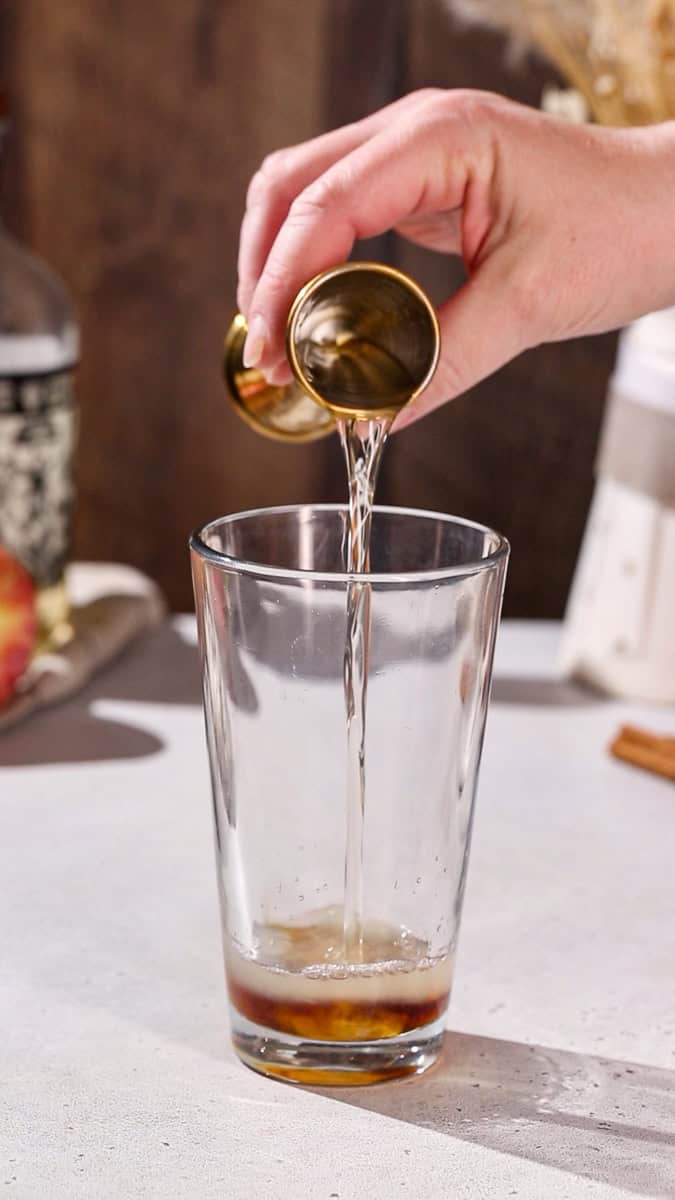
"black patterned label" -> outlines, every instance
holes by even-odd
[[[0,542],[25,565],[39,586],[48,586],[60,581],[68,555],[73,491],[72,473],[76,434],[76,415],[74,403],[72,371],[61,371],[27,376],[0,376]]]

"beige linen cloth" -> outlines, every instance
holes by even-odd
[[[85,685],[95,673],[109,663],[140,635],[158,626],[165,616],[166,608],[161,592],[153,582],[134,568],[117,564],[75,563],[68,568],[66,578],[67,588],[72,606],[71,621],[75,636],[57,652],[41,654],[34,659],[16,694],[0,708],[0,734],[35,711],[67,699]]]

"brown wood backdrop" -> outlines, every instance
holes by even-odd
[[[9,223],[69,281],[80,313],[84,351],[78,386],[82,412],[75,551],[78,556],[132,562],[158,579],[175,608],[192,605],[185,540],[191,527],[218,513],[261,504],[342,498],[345,480],[335,444],[287,449],[251,434],[224,403],[219,376],[219,346],[234,304],[238,227],[248,178],[266,152],[367,112],[405,91],[427,84],[489,87],[536,105],[550,70],[532,61],[509,67],[500,38],[457,28],[439,0],[191,0],[170,4],[156,0],[5,0],[0,24],[2,69],[12,94],[16,120],[5,191]],[[492,523],[508,535],[514,547],[505,610],[516,615],[557,616],[563,607],[592,488],[592,463],[614,340],[598,339],[534,351],[394,442],[388,451],[380,493],[383,500],[455,511]],[[385,238],[374,248],[408,268],[439,298],[458,282],[456,265]]]

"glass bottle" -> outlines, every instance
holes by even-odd
[[[78,330],[67,290],[51,269],[10,235],[0,221],[0,542],[28,568],[36,586],[41,645],[53,648],[64,643],[72,635],[64,577],[69,548],[73,487],[72,471],[77,422],[72,378],[79,352]],[[8,125],[6,107],[0,95],[0,151],[4,146]]]

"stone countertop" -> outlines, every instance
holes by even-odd
[[[151,1197],[155,1200],[393,1200],[477,1200],[515,1196],[525,1200],[675,1196],[675,787],[609,758],[605,746],[622,720],[673,732],[674,711],[605,701],[558,680],[555,668],[557,625],[504,622],[500,636],[455,985],[444,1059],[428,1075],[372,1088],[311,1091],[265,1080],[242,1067],[229,1049],[213,858],[209,787],[192,619],[180,617],[150,636],[74,699],[0,737],[0,920],[1,926],[0,1183],[7,1198],[65,1200]]]

